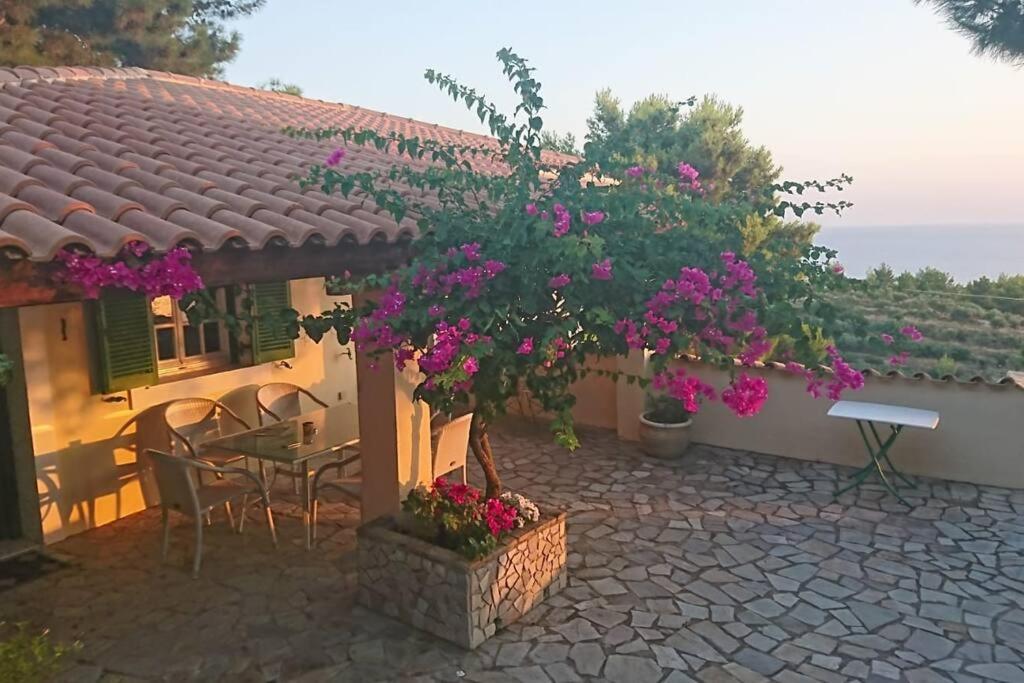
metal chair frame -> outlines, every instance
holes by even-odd
[[[204,520],[208,518],[213,509],[223,504],[232,530],[236,530],[230,501],[241,497],[241,515],[237,528],[238,533],[243,533],[249,494],[259,495],[252,503],[262,503],[274,547],[278,545],[276,530],[266,490],[260,479],[252,472],[243,468],[211,465],[201,460],[148,449],[146,453],[153,463],[161,499],[162,538],[161,553],[162,560],[166,562],[170,540],[170,509],[194,519],[196,538],[192,572],[193,578],[198,576],[202,561]],[[214,473],[218,480],[214,485],[197,485],[191,474],[192,470],[196,472],[196,480],[200,472]],[[222,479],[225,474],[237,475],[252,480],[253,489]],[[181,478],[176,482],[168,479],[166,468],[178,467]]]

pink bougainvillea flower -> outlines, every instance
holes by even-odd
[[[539,212],[538,208],[535,203],[527,203],[524,208],[525,213],[530,216],[537,216]]]
[[[471,243],[462,244],[459,249],[468,261],[476,261],[480,259],[480,253],[481,245],[478,243],[475,242]]]
[[[631,178],[638,178],[644,176],[645,170],[643,166],[636,165],[626,169],[626,175]]]
[[[888,345],[892,345],[894,342],[894,338],[891,334],[885,333],[881,333],[880,337],[884,344]]]
[[[556,289],[564,287],[571,283],[571,278],[568,274],[562,273],[551,278],[548,282],[548,286],[551,288]]]
[[[703,399],[714,400],[715,394],[713,387],[692,376],[687,376],[686,370],[681,369],[668,370],[655,374],[652,378],[652,385],[656,390],[663,391],[669,396],[681,402],[684,409],[689,413],[697,413],[700,407],[699,403]]]
[[[613,276],[612,273],[612,264],[611,259],[607,258],[600,262],[592,264],[591,271],[591,278],[597,280],[611,280]]]
[[[325,161],[325,165],[329,167],[337,167],[346,155],[346,150],[343,148],[337,148],[329,154]]]
[[[568,233],[571,227],[571,214],[561,203],[557,203],[552,207],[555,216],[554,221],[554,228],[553,233],[555,237],[561,237]]]
[[[685,162],[680,162],[677,168],[679,179],[679,187],[682,189],[689,189],[698,192],[703,192],[701,185],[698,179],[700,174],[696,168]]]
[[[913,342],[919,342],[923,340],[924,336],[914,325],[908,325],[900,329],[901,334]]]
[[[479,370],[479,362],[477,358],[473,356],[468,356],[465,360],[462,365],[463,370],[467,371],[467,374],[472,375],[476,374]]]
[[[905,365],[910,355],[908,351],[903,351],[889,358],[888,362],[892,367],[897,367]]]
[[[756,415],[761,409],[768,396],[767,384],[763,378],[750,376],[746,373],[740,373],[721,394],[722,401],[739,417],[748,417]]]
[[[845,271],[845,267],[840,263],[835,263],[832,267],[832,272],[838,275],[842,275]]]
[[[432,304],[428,309],[428,315],[433,318],[443,318],[446,312],[444,307],[437,304]]]
[[[521,343],[518,347],[516,353],[520,355],[530,355],[533,351],[534,345],[534,341],[533,337],[526,337]]]
[[[516,523],[519,513],[517,508],[511,505],[507,505],[497,498],[491,498],[486,501],[485,508],[485,521],[492,535],[496,537],[502,533],[511,530],[516,527]]]
[[[583,214],[583,222],[589,226],[596,225],[602,222],[605,217],[605,213],[601,211],[585,212]]]

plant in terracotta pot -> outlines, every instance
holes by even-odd
[[[661,458],[675,458],[683,455],[690,444],[690,429],[693,423],[691,411],[687,410],[679,400],[662,392],[649,392],[646,397],[646,409],[639,417],[639,437],[641,448],[648,455]]]

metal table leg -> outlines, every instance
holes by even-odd
[[[898,477],[909,486],[913,487],[910,481],[892,465],[888,452],[902,431],[902,425],[891,426],[891,433],[883,442],[872,422],[867,423],[877,443],[877,448],[873,447],[861,420],[856,422],[866,448],[872,461],[854,474],[850,483],[836,491],[836,497],[862,484],[872,472],[877,473],[885,489],[907,507],[912,507],[899,493],[896,488],[890,481],[883,467],[883,461],[887,464],[891,472]]]
[[[311,534],[311,509],[309,473],[309,460],[303,460],[300,466],[301,474],[301,503],[303,510],[303,520],[304,542],[306,550],[312,549]]]

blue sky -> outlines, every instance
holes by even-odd
[[[1024,70],[970,55],[968,41],[948,29],[930,9],[905,0],[758,0],[647,2],[564,1],[472,2],[394,0],[351,8],[351,3],[322,0],[270,0],[259,14],[234,23],[244,37],[240,56],[225,71],[230,82],[253,86],[273,76],[300,85],[307,96],[349,103],[470,130],[481,130],[477,119],[421,79],[427,66],[447,72],[491,95],[499,105],[513,102],[493,55],[499,47],[510,46],[537,66],[547,106],[545,126],[583,136],[595,90],[608,86],[627,104],[654,91],[680,98],[712,92],[746,109],[744,129],[751,140],[767,146],[790,179],[827,178],[845,171],[856,178],[846,197],[857,205],[841,219],[823,218],[825,225],[1024,222]]]

